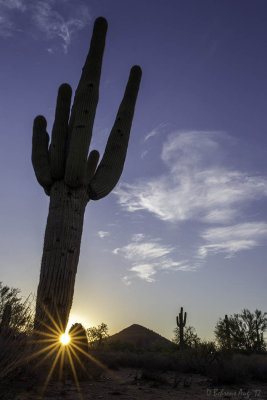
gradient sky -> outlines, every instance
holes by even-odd
[[[238,313],[244,308],[266,311],[267,295],[266,261],[267,257],[267,115],[266,110],[267,88],[267,3],[263,0],[113,0],[0,0],[1,85],[0,90],[0,173],[1,177],[0,218],[1,239],[0,246],[0,279],[7,285],[20,288],[24,297],[37,290],[49,199],[36,181],[31,162],[32,121],[37,114],[47,117],[49,134],[52,127],[58,86],[66,81],[76,88],[89,47],[94,18],[104,16],[109,23],[100,88],[100,98],[95,122],[91,149],[96,148],[102,154],[122,96],[131,66],[138,63],[142,68],[143,74],[124,171],[119,184],[106,199],[87,204],[71,321],[81,322],[87,327],[105,322],[112,334],[134,323],[143,325],[171,339],[176,323],[175,318],[181,306],[188,312],[188,325],[192,325],[203,339],[212,338],[216,322],[226,314]]]

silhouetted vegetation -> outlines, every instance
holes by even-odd
[[[176,317],[177,327],[178,328],[177,332],[179,336],[179,345],[180,347],[184,347],[185,346],[184,335],[184,330],[186,323],[187,314],[186,311],[183,315],[183,307],[181,307],[179,315]]]
[[[29,344],[31,342],[33,325],[33,313],[32,308],[33,297],[29,296],[24,300],[20,295],[20,290],[15,288],[11,288],[6,285],[4,285],[0,281],[0,356],[0,379],[5,377],[14,372],[21,373],[22,369],[21,361],[24,355],[28,350]]]
[[[32,304],[33,298],[30,296],[24,300],[20,295],[20,289],[15,288],[11,288],[1,282],[0,283],[0,330],[12,329],[13,333],[31,330],[33,326],[32,309]]]
[[[186,347],[194,347],[198,344],[200,343],[200,339],[197,334],[195,328],[191,326],[188,326],[183,329],[183,345]],[[180,330],[179,326],[174,329],[174,335],[173,342],[177,344],[178,345],[180,345]]]
[[[104,345],[105,339],[107,339],[109,337],[107,324],[103,323],[102,323],[96,327],[91,327],[87,329],[87,334],[90,346],[93,347],[100,347]]]
[[[267,312],[263,313],[259,310],[256,309],[254,313],[245,308],[240,314],[235,314],[229,317],[226,315],[224,319],[219,319],[216,325],[214,333],[217,341],[220,348],[234,351],[257,352],[262,352],[266,351],[266,345],[263,335],[267,328]]]
[[[191,326],[185,327],[183,334],[184,346],[180,346],[180,339],[179,326],[175,329],[175,337],[172,342],[145,327],[135,324],[112,336],[108,336],[108,326],[104,323],[86,330],[81,324],[74,324],[69,331],[71,337],[72,347],[67,346],[62,359],[64,365],[62,377],[58,372],[53,375],[53,379],[73,379],[73,367],[80,379],[98,379],[107,369],[116,370],[123,368],[133,368],[137,371],[136,379],[150,381],[154,385],[168,385],[165,375],[168,371],[174,373],[173,387],[179,383],[181,374],[202,374],[214,384],[230,384],[247,382],[253,380],[265,382],[267,378],[267,361],[266,346],[263,335],[266,329],[266,314],[258,310],[252,313],[246,309],[240,313],[219,320],[215,329],[217,341],[202,341]],[[0,374],[2,378],[24,374],[30,363],[23,363],[23,357],[29,354],[30,347],[33,342],[31,304],[22,300],[19,296],[20,290],[1,285],[1,322],[2,330],[0,336]],[[69,356],[75,348],[77,356],[73,356],[73,362],[69,364]],[[91,343],[88,347],[88,336]],[[13,316],[13,309],[17,315]],[[12,303],[14,307],[8,307]]]

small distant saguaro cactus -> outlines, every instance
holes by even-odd
[[[98,200],[109,194],[117,183],[122,173],[127,150],[130,131],[142,72],[139,66],[132,67],[122,102],[108,140],[103,157],[98,167],[99,152],[94,150],[88,153],[99,94],[99,86],[107,26],[107,21],[100,16],[95,22],[89,51],[75,95],[73,105],[70,113],[72,89],[68,84],[62,84],[59,88],[58,92],[55,116],[50,145],[49,136],[46,130],[46,119],[42,116],[37,116],[34,121],[33,128],[32,151],[32,161],[37,180],[50,198],[50,204],[45,234],[40,276],[37,294],[35,321],[34,325],[36,332],[51,327],[55,330],[55,324],[63,332],[65,331],[73,298],[75,279],[78,263],[85,208],[89,200]]]
[[[11,316],[12,312],[12,308],[11,304],[7,303],[4,308],[1,322],[0,327],[0,333],[7,332],[10,326]]]
[[[181,347],[184,347],[185,344],[184,339],[184,328],[186,324],[186,322],[187,312],[183,313],[183,307],[181,307],[179,315],[176,318],[177,325],[179,329],[179,342]]]

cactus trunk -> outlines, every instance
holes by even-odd
[[[67,324],[73,296],[75,279],[79,257],[84,215],[86,205],[88,201],[88,196],[84,188],[71,189],[62,181],[56,181],[52,188],[50,195],[50,203],[44,242],[43,254],[41,265],[40,279],[37,294],[37,303],[35,319],[35,329],[41,331],[45,331],[45,324],[49,326],[52,324],[53,328],[64,332]]]

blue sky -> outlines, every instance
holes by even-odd
[[[245,308],[266,310],[267,177],[266,144],[267,53],[266,4],[265,0],[201,0],[92,1],[78,0],[0,0],[1,85],[0,96],[0,152],[2,192],[0,199],[1,236],[0,251],[0,266],[1,280],[10,286],[21,288],[23,296],[37,291],[42,250],[49,200],[36,181],[31,163],[32,120],[37,114],[47,117],[49,133],[52,127],[58,86],[65,81],[76,88],[89,46],[94,18],[104,16],[109,23],[100,88],[100,97],[94,128],[91,149],[96,148],[102,154],[122,96],[131,66],[138,63],[142,68],[143,74],[124,171],[119,184],[109,196],[97,202],[92,201],[87,205],[71,320],[80,321],[88,326],[107,322],[111,334],[133,323],[139,323],[169,338],[173,336],[176,315],[182,305],[188,313],[188,324],[193,325],[202,338],[212,338],[215,325],[220,317],[238,312]]]

